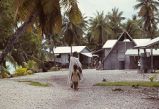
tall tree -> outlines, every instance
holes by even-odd
[[[62,28],[65,42],[66,43],[70,46],[73,44],[74,46],[74,44],[79,45],[81,45],[83,37],[84,31],[86,29],[87,23],[84,16],[83,18],[82,16],[82,20],[81,23],[77,24],[75,24],[71,21],[69,19],[67,15],[64,17],[63,24],[63,30]]]
[[[156,30],[157,29],[156,25],[157,23],[155,19],[156,19],[155,17],[156,13],[158,10],[159,2],[156,0],[137,0],[138,2],[139,3],[135,5],[135,9],[139,9],[138,15],[140,16],[138,17],[141,17],[143,21],[143,28],[147,35],[147,37],[149,37],[153,38]]]
[[[128,19],[128,21],[127,22],[122,25],[124,26],[122,26],[124,31],[127,31],[131,37],[136,38],[142,38],[143,36],[143,32],[144,34],[142,27],[142,21],[140,19],[139,20],[135,14],[132,18],[133,19]]]
[[[0,3],[0,50],[4,49],[7,43],[7,41],[9,38],[12,33],[13,35],[14,30],[13,32],[14,22],[13,18],[14,20],[14,16],[13,12],[14,14],[13,7],[12,8],[13,1],[11,0],[1,0]]]
[[[4,59],[9,52],[13,49],[14,45],[20,37],[22,37],[25,31],[35,23],[35,21],[38,21],[42,29],[42,33],[46,35],[47,36],[58,33],[61,31],[62,20],[61,19],[61,6],[65,6],[68,7],[67,10],[69,14],[69,19],[75,24],[81,22],[81,14],[78,7],[77,2],[76,0],[31,0],[33,1],[25,0],[14,0],[15,2],[14,7],[15,5],[15,19],[17,20],[18,17],[18,21],[22,21],[23,23],[19,28],[15,30],[15,32],[8,41],[8,43],[2,53],[0,57],[0,65],[4,60]]]
[[[95,44],[96,42],[97,48],[98,49],[102,48],[103,45],[107,39],[107,34],[108,30],[107,25],[107,20],[108,20],[106,16],[105,17],[104,12],[97,12],[96,16],[93,18],[92,16],[89,20],[89,25],[90,23],[89,32],[91,35],[91,39],[94,40]]]
[[[110,34],[111,38],[115,38],[116,39],[122,31],[121,24],[122,26],[122,21],[126,18],[122,16],[123,14],[123,13],[121,10],[120,12],[118,8],[114,8],[113,7],[112,12],[108,12],[108,15],[107,16],[109,20],[109,24],[108,24],[111,31]]]

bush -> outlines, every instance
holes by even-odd
[[[27,75],[27,68],[18,68],[17,70],[16,68],[15,75],[18,76],[22,76]]]
[[[156,80],[156,75],[152,75],[154,76],[149,77],[149,79],[152,83],[153,82]]]
[[[8,73],[4,72],[3,72],[1,73],[0,74],[0,78],[10,78],[11,77]]]
[[[34,60],[29,60],[26,64],[25,62],[25,67],[30,70],[32,70],[32,72],[38,72],[38,66],[37,62],[33,61]]]
[[[53,67],[49,70],[52,71],[57,71],[61,69],[58,67]]]
[[[11,75],[9,71],[4,67],[2,67],[2,72],[0,74],[0,78],[7,78],[11,77]]]
[[[32,73],[33,75],[33,71],[31,70],[27,70],[27,74],[31,75]]]

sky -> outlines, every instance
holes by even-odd
[[[137,4],[136,0],[78,0],[78,5],[82,13],[86,16],[91,17],[89,16],[93,17],[95,16],[97,11],[101,12],[104,11],[106,15],[108,13],[106,12],[111,12],[112,8],[117,7],[115,8],[119,8],[119,11],[123,11],[123,17],[126,17],[127,19],[132,17],[132,15],[137,14],[137,10],[134,10],[134,5]]]

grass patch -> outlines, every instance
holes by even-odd
[[[42,87],[48,87],[50,85],[48,83],[44,83],[33,81],[28,80],[24,81],[17,81],[20,82],[25,82],[29,83],[29,85]]]
[[[103,82],[95,84],[95,86],[137,86],[150,87],[159,87],[159,82],[155,82],[143,81],[131,81],[133,82],[129,81],[122,81],[120,82]]]

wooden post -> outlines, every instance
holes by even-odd
[[[144,73],[147,73],[147,61],[146,58],[147,60],[146,56],[147,58],[146,53],[146,49],[144,47],[144,56],[143,63],[143,67]]]
[[[151,72],[153,73],[154,72],[153,67],[153,47],[151,47]]]
[[[138,47],[138,70],[140,70],[141,62],[140,63],[140,67],[139,64],[140,59],[139,55],[140,49]]]

